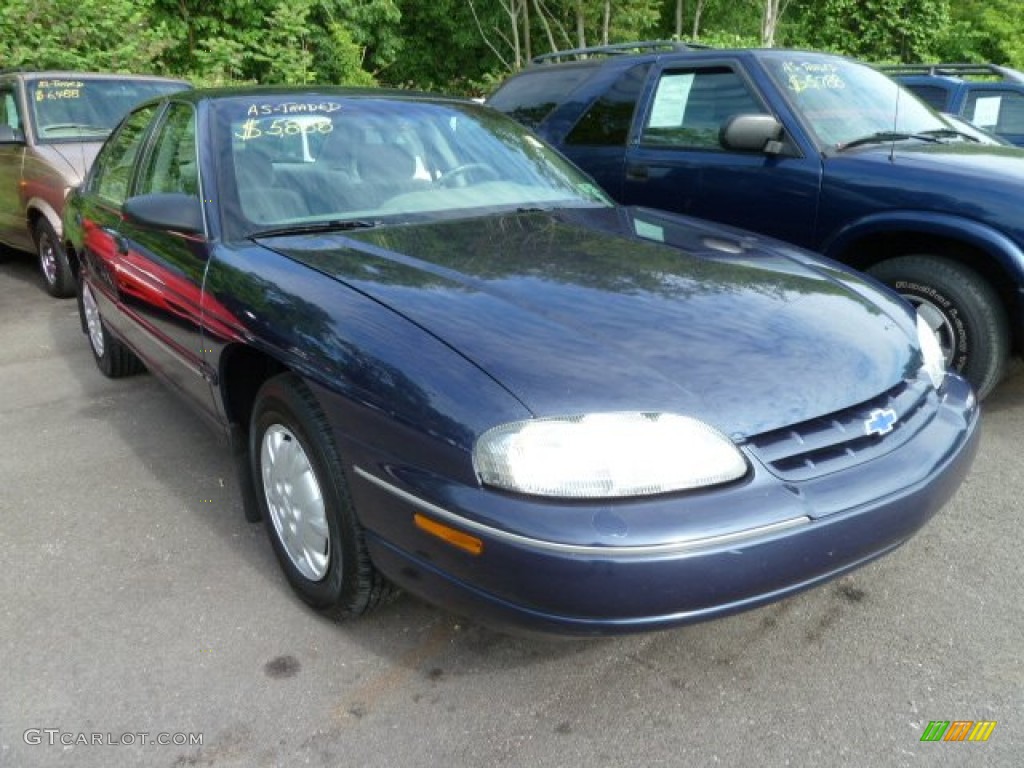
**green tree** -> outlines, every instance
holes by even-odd
[[[793,5],[790,11],[792,22],[783,29],[786,45],[828,50],[872,61],[890,61],[911,62],[929,60],[935,55],[940,39],[950,20],[950,0],[816,0]]]
[[[149,0],[4,0],[0,7],[0,62],[4,67],[82,69],[103,71],[148,73],[162,70],[161,57],[168,47],[169,30],[151,21]]]

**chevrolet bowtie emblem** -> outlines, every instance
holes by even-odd
[[[898,416],[892,408],[885,409],[875,409],[870,412],[870,417],[864,423],[865,431],[867,435],[877,435],[881,436],[891,432],[898,420]]]

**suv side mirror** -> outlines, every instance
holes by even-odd
[[[774,155],[780,154],[784,151],[783,141],[783,126],[774,116],[763,114],[741,114],[730,117],[723,125],[720,131],[719,139],[722,146],[727,149],[739,151],[758,152]]]
[[[22,131],[5,124],[0,124],[0,144],[20,143],[24,143],[24,136]]]
[[[202,204],[198,198],[184,193],[153,193],[132,197],[125,201],[123,209],[126,217],[148,228],[171,231],[183,234],[203,234],[205,230],[203,218]]]

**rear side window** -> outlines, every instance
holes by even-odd
[[[1024,134],[1024,94],[1009,91],[993,89],[978,89],[970,93],[963,114],[969,121],[978,126],[992,131],[998,134]]]
[[[650,112],[647,117],[641,141],[645,145],[687,148],[720,149],[719,130],[730,117],[739,114],[762,114],[766,111],[739,75],[727,67],[717,67],[702,70],[668,71],[661,73]]]
[[[154,116],[157,106],[150,106],[139,110],[128,117],[121,126],[114,137],[106,143],[94,163],[90,186],[91,190],[98,196],[120,206],[127,197],[135,161],[146,134],[146,130]]]
[[[522,124],[530,128],[537,128],[546,117],[581,83],[588,78],[592,70],[589,66],[564,68],[537,69],[518,76],[510,80],[491,96],[487,103],[491,107],[503,112]]]
[[[910,90],[931,107],[937,111],[946,111],[947,93],[946,89],[939,86],[914,84],[910,85],[904,84],[904,86]]]
[[[566,143],[570,145],[584,145],[621,146],[626,143],[636,105],[651,65],[643,64],[627,70],[606,93],[601,96],[582,117],[566,138]]]

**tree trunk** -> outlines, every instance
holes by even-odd
[[[611,0],[605,0],[604,4],[603,13],[602,36],[602,45],[608,45],[609,41],[610,22],[611,12]]]
[[[683,0],[676,0],[675,6],[674,25],[674,38],[679,39],[681,38],[683,17]]]
[[[577,0],[576,5],[576,21],[577,47],[582,48],[586,47],[585,18],[583,4],[583,0]]]
[[[531,61],[533,57],[532,50],[532,46],[530,28],[531,23],[529,9],[529,0],[520,0],[520,5],[523,19],[522,30],[524,57],[527,62]]]
[[[705,0],[697,0],[694,13],[694,17],[692,35],[691,39],[695,41],[699,40],[699,32],[703,9],[705,4]]]

